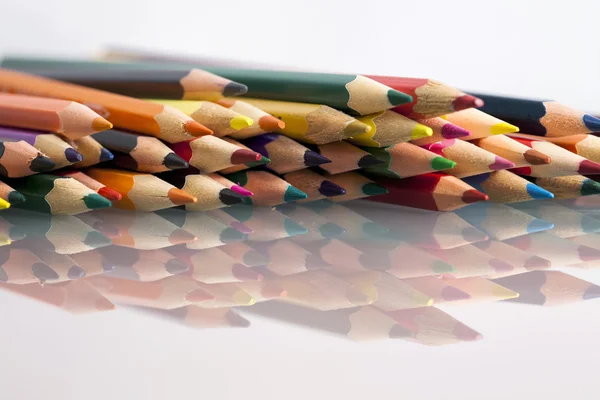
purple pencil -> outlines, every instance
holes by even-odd
[[[59,169],[80,161],[83,159],[82,155],[71,146],[60,138],[54,134],[31,130],[3,127],[0,126],[0,140],[5,141],[17,141],[22,140],[28,143],[52,160],[56,164],[55,169]]]

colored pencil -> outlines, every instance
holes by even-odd
[[[386,312],[386,315],[392,318],[404,331],[404,339],[424,345],[431,346],[439,346],[480,340],[484,337],[478,332],[457,320],[448,314],[434,307],[422,307],[408,310],[401,310],[390,312]]]
[[[493,135],[514,133],[519,131],[519,127],[515,126],[476,109],[468,109],[445,115],[443,118],[452,123],[472,133],[468,138],[468,140],[486,137]]]
[[[331,197],[331,201],[336,202],[342,202],[362,198],[381,195],[388,193],[387,189],[383,186],[355,172],[352,171],[339,174],[329,175],[327,177],[330,181],[347,191],[345,193],[337,196]]]
[[[471,299],[471,295],[468,293],[452,286],[450,282],[435,276],[421,276],[402,280],[405,284],[431,297],[435,305],[454,302],[466,301]]]
[[[43,286],[38,283],[25,285],[12,285],[2,284],[1,288],[12,292],[56,307],[73,314],[83,314],[106,311],[111,311],[115,309],[115,305],[101,295],[90,285],[85,281],[79,280],[57,284],[45,285]]]
[[[554,306],[575,303],[581,301],[595,299],[600,297],[600,286],[577,278],[559,271],[532,271],[527,273],[501,278],[494,280],[498,284],[519,292],[520,296],[509,301],[513,302],[545,306]]]
[[[276,130],[280,133],[300,142],[314,144],[324,144],[338,141],[368,132],[370,127],[354,118],[339,111],[325,105],[254,99],[244,98],[244,102],[258,108],[280,120],[284,123],[286,127]],[[254,136],[251,131],[234,132],[231,136],[239,139]]]
[[[352,245],[337,239],[325,239],[303,243],[293,238],[292,240],[303,246],[310,254],[304,267],[308,270],[325,270],[331,273],[355,273],[369,271],[363,264],[363,259],[364,253]],[[290,273],[295,273],[298,271],[293,271]]]
[[[218,221],[219,223],[223,224],[232,228],[240,234],[247,235],[253,233],[253,230],[230,215],[226,213],[221,209],[213,209],[205,212],[206,216]],[[231,243],[237,243],[236,241]]]
[[[270,162],[264,167],[278,174],[285,174],[289,172],[300,170],[305,168],[319,166],[332,161],[316,152],[310,150],[304,146],[285,136],[273,133],[267,133],[250,138],[243,141],[244,144],[261,155],[270,159]]]
[[[272,319],[284,321],[288,323],[333,335],[345,337],[353,341],[360,342],[379,340],[404,338],[410,335],[408,331],[382,312],[373,307],[358,307],[327,311],[321,311],[290,304],[285,304],[279,301],[260,303],[243,311]]]
[[[18,285],[23,285],[33,283],[40,284],[42,281],[35,275],[35,271],[46,270],[52,269],[41,260],[29,249],[15,248],[4,246],[0,248],[0,252],[3,262],[0,268],[0,282],[3,282]]]
[[[179,111],[168,107],[120,95],[23,73],[4,69],[0,69],[0,82],[4,91],[18,93],[26,93],[39,96],[63,99],[93,105],[94,110],[107,117],[111,124],[102,119],[96,121],[97,128],[92,131],[99,131],[112,128],[111,122],[117,128],[133,130],[138,132],[157,137],[168,142],[177,142],[191,139],[197,136],[212,134],[210,130]],[[22,126],[37,129],[34,126]],[[79,134],[76,138],[86,135]],[[80,123],[76,126],[81,129]]]
[[[261,155],[261,159],[257,161],[245,164],[240,164],[231,166],[218,171],[222,174],[230,174],[236,172],[245,170],[250,168],[264,165],[269,163],[270,159]],[[252,151],[249,147],[242,143],[229,137],[223,137],[221,139],[231,144],[247,150]]]
[[[16,142],[0,142],[0,175],[7,177],[14,178],[24,177],[41,172],[49,171],[55,167],[54,161],[42,154],[34,147],[25,141],[21,140]]]
[[[196,198],[197,202],[186,204],[185,207],[187,211],[205,211],[230,206],[236,204],[241,204],[243,200],[243,196],[226,187],[213,179],[205,175],[195,174],[184,174],[177,172],[158,175],[160,178]]]
[[[284,180],[294,187],[305,193],[308,197],[304,201],[310,201],[330,197],[341,196],[347,193],[345,189],[332,181],[330,176],[323,176],[310,170],[304,169],[285,174],[283,177]]]
[[[102,146],[110,150],[130,156],[126,158],[117,157],[116,163],[133,170],[141,172],[153,173],[185,168],[189,166],[187,162],[173,152],[164,144],[158,139],[151,137],[143,136],[114,129],[104,131],[94,135],[94,139]]]
[[[25,141],[49,158],[55,163],[55,168],[62,168],[82,160],[83,156],[65,142],[55,135],[37,131],[20,129],[4,127],[0,127],[0,140],[7,141]]]
[[[219,249],[240,262],[241,263],[250,267],[266,266],[270,264],[271,262],[270,258],[266,255],[254,249],[244,242],[238,242],[234,243],[230,243],[220,247]]]
[[[261,155],[253,151],[242,148],[219,138],[211,136],[206,136],[189,141],[172,144],[170,146],[173,151],[191,165],[202,173],[206,173],[215,172],[234,165],[243,164],[254,163],[261,160]]]
[[[75,140],[67,140],[67,143],[82,155],[83,160],[72,165],[73,168],[85,168],[104,162],[110,161],[114,159],[114,155],[110,151],[103,147],[100,143],[90,136],[88,136],[83,138]]]
[[[374,80],[413,97],[411,102],[394,107],[393,110],[411,118],[430,118],[437,117],[473,107],[477,108],[483,106],[483,101],[471,95],[466,94],[455,88],[438,81],[429,79],[366,75],[370,78]]]
[[[176,226],[194,235],[197,239],[186,243],[186,248],[198,250],[221,246],[228,243],[243,241],[247,240],[247,235],[242,233],[235,229],[226,225],[214,218],[204,213],[189,213],[183,210],[171,209],[158,210],[159,215]]]
[[[444,277],[456,279],[480,276],[487,276],[495,274],[499,272],[508,271],[512,271],[512,266],[508,263],[499,258],[494,257],[471,244],[444,250],[434,249],[429,249],[430,253],[436,257],[441,259],[448,263],[453,265],[455,270],[444,275]]]
[[[220,184],[240,195],[246,197],[254,195],[252,192],[242,187],[220,175],[217,173],[210,173],[206,175],[206,176]]]
[[[509,289],[482,277],[466,277],[468,278],[454,279],[445,279],[447,283],[453,287],[469,294],[471,298],[464,301],[469,303],[482,302],[490,302],[519,298],[519,293]]]
[[[488,236],[461,218],[455,213],[440,213],[424,210],[419,211],[410,208],[391,206],[372,207],[370,203],[352,204],[352,209],[383,226],[389,230],[378,237],[376,243],[386,245],[386,238],[390,244],[395,245],[400,241],[426,248],[444,249],[457,247],[476,242],[488,240]]]
[[[535,254],[550,261],[554,266],[563,266],[579,264],[583,262],[594,261],[600,260],[600,250],[585,245],[581,245],[566,239],[561,238],[548,232],[538,232],[529,235],[513,238],[506,241],[506,243],[531,254]]]
[[[73,215],[86,212],[95,209],[111,207],[111,202],[87,187],[73,178],[46,174],[39,174],[28,177],[25,181],[15,181],[13,186],[26,197],[26,201],[18,205],[18,207],[40,212],[57,215]]]
[[[238,287],[238,283],[206,284],[198,282],[199,286],[208,293],[212,295],[214,298],[205,302],[200,306],[207,308],[238,307],[248,307],[253,305],[256,303],[256,299]]]
[[[47,243],[51,244],[53,251],[60,254],[72,254],[110,245],[111,241],[101,233],[93,229],[77,217],[64,215],[58,216],[44,214],[18,209],[11,209],[11,213],[3,213],[2,218],[13,225],[10,234],[20,237],[41,237],[47,239]]]
[[[480,230],[486,233],[490,239],[499,240],[504,240],[528,234],[550,230],[554,227],[552,222],[537,218],[529,214],[512,207],[502,204],[497,204],[489,202],[477,204],[472,207],[460,209],[456,212],[459,216]]]
[[[463,178],[463,181],[489,196],[489,201],[497,203],[512,203],[535,200],[551,199],[555,197],[554,193],[534,184],[523,178],[509,171],[501,170]],[[557,178],[544,178],[547,179],[559,179]]]
[[[118,304],[128,304],[159,309],[173,309],[194,304],[201,304],[214,298],[214,296],[206,292],[200,285],[192,279],[188,277],[180,275],[174,275],[158,281],[150,282],[141,282],[130,280],[107,277],[96,276],[86,280],[105,297]]]
[[[312,253],[293,241],[294,238],[285,238],[270,242],[253,242],[252,247],[271,262],[255,269],[264,273],[262,274],[269,280],[268,278],[291,275],[298,273],[305,272],[310,269],[309,265],[311,261]],[[303,237],[304,235],[298,236]]]
[[[197,202],[197,198],[152,175],[142,173],[138,173],[109,169],[90,168],[86,172],[89,176],[105,185],[110,187],[122,195],[122,199],[113,203],[114,207],[140,211],[153,211]]]
[[[545,101],[489,95],[478,95],[486,102],[481,109],[485,112],[507,121],[518,126],[524,132],[538,136],[546,136],[553,137],[594,132],[600,132],[600,119],[594,117],[554,101]]]
[[[488,196],[468,185],[456,177],[440,173],[431,173],[399,180],[387,178],[378,178],[374,181],[384,186],[388,190],[388,194],[371,197],[368,199],[373,201],[399,205],[435,211],[452,211],[458,209],[475,202],[488,200]]]
[[[434,117],[436,118],[422,119],[415,119],[415,121],[432,129],[433,133],[431,136],[418,139],[421,144],[433,143],[447,139],[454,139],[461,138],[465,140],[469,140],[471,136],[471,132],[459,126],[452,123],[441,117]]]
[[[599,250],[600,250],[600,233],[588,233],[586,234],[569,238],[569,240],[577,245],[581,245]],[[589,261],[576,264],[568,266],[583,269],[597,269],[600,265],[600,261]]]
[[[155,213],[132,213],[128,210],[107,209],[84,214],[77,217],[112,240],[112,244],[142,250],[149,250],[169,247],[196,241],[197,237],[191,233],[182,229]]]
[[[361,146],[376,147],[384,147],[399,143],[426,137],[433,135],[433,130],[430,128],[392,111],[383,111],[358,118],[358,120],[371,127],[370,131],[365,133],[356,135],[347,139],[353,144]]]
[[[594,180],[580,175],[573,175],[569,176],[565,176],[541,178],[528,178],[537,185],[545,190],[551,191],[556,199],[568,199],[591,195],[600,194],[600,184]]]
[[[9,93],[0,93],[0,124],[13,127],[59,133],[72,139],[83,137],[103,130],[112,128],[112,124],[85,105],[72,101],[54,99],[18,94],[8,94],[11,92],[20,92],[7,87],[2,90]],[[5,70],[0,70],[0,74],[4,74]]]
[[[423,148],[457,163],[453,168],[447,171],[448,174],[461,178],[480,174],[492,171],[500,170],[515,167],[514,163],[497,155],[468,142],[454,139],[450,139],[422,146]]]
[[[304,227],[281,213],[273,209],[243,205],[237,205],[222,210],[222,212],[236,219],[252,230],[252,233],[248,234],[248,239],[254,241],[269,241],[306,234],[308,230]]]
[[[344,238],[350,238],[358,240],[371,239],[378,239],[385,238],[390,232],[389,228],[366,217],[350,209],[344,205],[335,203],[325,199],[311,202],[301,205],[326,218],[333,223],[341,227],[345,230]]]
[[[11,204],[16,205],[22,203],[26,200],[24,196],[19,192],[14,189],[10,186],[5,183],[0,181],[0,199],[4,200],[4,202],[8,202],[9,205],[3,208],[8,208]]]
[[[306,234],[296,237],[303,242],[318,240],[326,238],[336,238],[345,235],[345,229],[335,223],[332,222],[326,217],[317,213],[305,205],[294,203],[287,203],[277,206],[277,210],[285,215],[308,230]]]
[[[529,139],[515,138],[513,139],[531,148],[539,151],[551,157],[551,163],[543,165],[533,165],[514,169],[513,172],[522,175],[526,175],[536,177],[547,177],[566,176],[580,174],[600,174],[600,164],[588,160],[561,147],[549,142],[529,140]]]
[[[114,265],[106,260],[99,251],[99,249],[93,249],[84,252],[69,254],[69,256],[75,263],[83,268],[85,272],[85,278],[98,275],[110,272],[114,267]]]
[[[551,158],[542,152],[529,147],[505,135],[495,135],[486,138],[476,139],[471,142],[479,147],[504,158],[514,163],[516,167],[520,167],[532,165],[545,165],[551,163]]]
[[[0,246],[4,246],[9,245],[15,241],[23,240],[26,236],[23,232],[16,230],[14,225],[7,220],[0,217]]]
[[[363,149],[369,152],[374,156],[383,161],[383,164],[373,166],[365,168],[366,173],[395,178],[404,178],[423,174],[431,172],[451,169],[455,167],[456,163],[432,152],[410,143],[401,143],[381,149],[372,147]]]
[[[286,126],[284,122],[247,102],[235,99],[227,98],[216,101],[216,103],[224,107],[234,111],[249,118],[253,121],[252,125],[237,131],[230,136],[237,139],[241,139],[254,136],[271,131],[276,131],[284,129]]]
[[[543,140],[559,146],[591,161],[600,163],[600,138],[590,134],[580,134],[576,135],[572,135],[559,137],[544,137]],[[523,134],[515,134],[516,137],[527,139],[539,140],[543,139],[538,136]]]
[[[189,270],[188,266],[164,249],[142,250],[117,246],[110,246],[98,250],[105,260],[113,266],[111,270],[105,273],[104,276],[135,281],[150,282],[157,281],[171,276],[185,273]]]
[[[247,128],[253,125],[253,120],[231,109],[209,101],[172,100],[156,99],[145,99],[148,101],[161,104],[175,108],[181,111],[196,121],[205,126],[213,131],[215,136],[220,137],[228,135],[245,128]]]
[[[238,282],[252,280],[261,280],[262,276],[256,271],[241,263],[216,247],[208,249],[196,250],[192,250],[179,246],[168,249],[168,251],[186,264],[189,268],[188,275],[198,282],[210,284],[232,282]]]
[[[505,276],[514,275],[534,270],[539,270],[546,269],[551,267],[551,261],[522,250],[503,242],[494,240],[476,242],[472,245],[496,258],[501,259],[513,267],[510,270],[498,271],[491,275],[486,275],[485,278],[493,279]]]
[[[158,318],[174,322],[189,328],[199,329],[222,328],[246,328],[250,326],[250,322],[229,308],[214,308],[208,309],[193,305],[183,307],[170,310],[161,310],[142,307],[137,307],[136,311],[149,314]]]
[[[250,281],[236,282],[220,284],[219,286],[232,286],[237,288],[246,293],[254,299],[254,304],[285,298],[287,295],[287,291],[275,283],[265,280],[254,280]]]
[[[309,147],[331,161],[325,164],[321,164],[319,168],[330,174],[336,174],[384,164],[384,161],[379,159],[366,151],[345,141],[340,141],[319,145]]]
[[[115,191],[92,178],[82,172],[76,171],[62,170],[56,172],[56,175],[65,177],[72,178],[79,182],[100,195],[111,201],[116,201],[121,200],[122,197],[121,194]]]
[[[552,234],[562,238],[569,238],[595,232],[600,232],[600,220],[584,214],[565,206],[552,202],[544,201],[546,202],[531,202],[512,205],[512,207],[538,218],[551,222],[554,226],[551,232]]]
[[[243,202],[248,205],[265,206],[273,206],[288,202],[300,200],[307,198],[307,194],[294,187],[285,181],[270,173],[265,171],[242,171],[227,175],[225,177],[255,194],[253,196],[243,198]]]

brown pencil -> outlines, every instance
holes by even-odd
[[[0,69],[0,90],[6,92],[21,93],[44,97],[57,98],[79,102],[90,106],[101,115],[105,116],[114,126],[151,135],[172,143],[191,139],[198,136],[213,134],[210,130],[179,111],[169,107],[103,91],[5,69]],[[99,120],[97,131],[108,129],[112,127],[103,120]]]
[[[104,130],[112,128],[112,124],[86,106],[73,101],[62,100],[14,94],[0,93],[0,124],[15,127],[26,128],[59,133],[73,139],[83,137]],[[2,91],[11,91],[6,88]]]

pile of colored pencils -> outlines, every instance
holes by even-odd
[[[112,51],[105,61],[43,59],[6,57],[0,67],[0,208],[16,207],[53,214],[71,215],[108,207],[148,212],[183,206],[188,211],[208,211],[240,204],[271,207],[292,202],[310,202],[327,198],[333,202],[363,199],[437,211],[452,211],[476,202],[513,203],[550,198],[565,199],[600,193],[600,139],[593,134],[600,131],[600,119],[555,102],[466,93],[435,80],[401,77],[314,73],[229,67],[204,62],[143,53]]]

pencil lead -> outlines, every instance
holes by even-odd
[[[598,219],[592,218],[583,218],[581,221],[581,227],[584,233],[589,233],[600,232],[600,222]]]
[[[225,315],[229,323],[229,326],[244,328],[250,326],[250,321],[233,312],[229,312]]]
[[[595,117],[588,114],[583,115],[583,121],[585,126],[593,132],[600,132],[600,119]]]
[[[512,168],[516,165],[512,162],[499,156],[495,156],[495,160],[494,163],[489,166],[490,170],[494,171],[497,170],[502,170]]]
[[[455,272],[456,270],[454,266],[448,263],[444,262],[440,260],[437,260],[433,262],[431,266],[431,270],[441,275],[442,274]]]
[[[112,241],[107,237],[101,233],[96,231],[92,231],[87,234],[84,240],[84,242],[88,247],[93,248],[98,248],[107,246],[112,244]]]
[[[182,158],[176,154],[174,153],[170,153],[165,157],[163,162],[165,166],[171,170],[181,169],[185,169],[189,167],[189,164]]]
[[[122,199],[122,195],[114,190],[107,187],[100,187],[102,188],[98,189],[98,194],[112,201],[118,201]]]
[[[113,128],[113,124],[101,117],[97,117],[93,119],[92,124],[92,129],[97,132],[103,131],[106,130],[111,129]]]
[[[410,103],[414,100],[413,99],[412,97],[402,92],[393,89],[389,89],[387,93],[387,97],[389,102],[394,106],[395,106],[403,104]]]
[[[65,151],[65,157],[68,161],[72,163],[79,162],[83,160],[83,156],[73,148],[67,148]]]
[[[455,124],[447,123],[442,126],[441,133],[442,137],[446,139],[464,138],[470,136],[471,136],[471,132]]]
[[[49,158],[40,154],[35,158],[31,161],[30,168],[32,171],[37,172],[43,172],[48,171],[54,168],[55,168],[56,164]]]
[[[196,236],[189,232],[183,229],[175,229],[169,236],[169,242],[174,245],[187,243],[197,240]]]
[[[329,180],[324,180],[320,185],[319,190],[318,188],[319,193],[320,193],[325,196],[328,197],[338,196],[346,194],[346,190],[333,182]]]
[[[369,196],[373,196],[387,194],[388,192],[387,188],[379,184],[372,182],[364,185],[362,188],[363,193]]]
[[[261,160],[262,155],[258,153],[248,149],[241,148],[235,151],[234,151],[230,158],[232,164],[237,165],[242,164],[255,163]]]
[[[431,160],[431,167],[436,171],[438,171],[450,169],[454,168],[456,164],[456,162],[450,160],[443,157],[438,156]]]
[[[284,201],[286,202],[290,202],[305,199],[308,197],[307,194],[298,189],[293,186],[290,185],[286,190],[284,196]]]
[[[535,165],[543,165],[548,164],[551,162],[551,158],[548,156],[538,151],[533,149],[529,149],[524,153],[524,157],[526,161],[530,164]]]
[[[600,183],[588,178],[589,179],[585,179],[581,187],[580,192],[583,196],[593,195],[596,194],[600,194]]]
[[[220,191],[219,196],[220,201],[224,204],[228,205],[241,204],[243,201],[244,196],[241,195],[229,189],[224,189]]]
[[[165,264],[165,268],[171,275],[175,275],[187,272],[189,269],[188,265],[176,259],[171,259]]]
[[[473,190],[468,190],[463,194],[462,198],[463,202],[467,203],[468,204],[481,201],[488,201],[489,197],[485,194],[479,191],[472,189]]]
[[[307,167],[311,167],[329,163],[333,162],[331,160],[313,151],[307,150],[309,151],[305,151],[304,156],[304,163]]]
[[[85,205],[90,209],[96,209],[107,208],[112,206],[112,204],[109,200],[102,196],[96,193],[90,193],[83,198]]]
[[[583,160],[580,164],[578,172],[583,175],[595,175],[600,174],[600,164],[587,160]]]
[[[362,157],[358,162],[358,167],[360,168],[364,168],[385,164],[385,161],[382,160],[373,155],[369,154]]]
[[[483,339],[483,335],[476,331],[461,323],[457,323],[459,324],[453,328],[453,333],[459,340],[464,341],[475,341]]]
[[[172,202],[177,205],[182,205],[192,203],[197,203],[197,198],[182,190],[177,188],[173,188],[168,191],[168,196],[171,201]]]
[[[0,209],[7,209],[11,207],[11,204],[7,201],[3,199],[0,199]]]
[[[258,122],[260,128],[266,131],[273,131],[283,129],[285,128],[285,123],[274,116],[268,115],[261,117]]]
[[[246,197],[252,196],[254,193],[250,191],[239,185],[235,184],[230,188],[230,189],[240,195]]]
[[[195,121],[191,120],[184,124],[184,130],[188,133],[193,136],[198,137],[206,135],[212,135],[213,131],[201,124]]]
[[[496,124],[490,127],[490,132],[492,135],[501,134],[506,134],[519,132],[519,128],[518,127],[503,121],[501,122]]]
[[[252,126],[253,122],[253,120],[245,116],[241,115],[232,118],[230,122],[230,127],[236,130],[239,130]]]
[[[554,194],[536,185],[531,183],[527,183],[526,188],[528,195],[532,197],[534,199],[550,199],[554,198]]]
[[[221,241],[224,243],[241,242],[246,240],[248,236],[235,228],[231,228],[229,227],[222,231],[221,236]]]
[[[11,191],[8,196],[8,202],[14,205],[20,204],[25,202],[26,200],[25,196],[19,192],[17,191]]]
[[[249,88],[245,85],[237,82],[231,81],[233,82],[230,82],[226,85],[225,86],[223,90],[223,95],[226,97],[236,96],[246,94]]]
[[[413,337],[412,333],[407,329],[400,325],[396,324],[391,328],[388,335],[390,339],[404,339]]]
[[[107,149],[106,148],[102,148],[100,151],[99,160],[100,162],[104,162],[109,161],[114,159],[114,154]]]
[[[453,110],[458,111],[470,108],[478,108],[484,106],[484,101],[481,99],[471,95],[464,95],[457,98],[453,101]]]
[[[411,136],[411,140],[432,136],[433,135],[433,131],[430,127],[420,124],[418,124],[413,128]]]
[[[357,120],[353,120],[345,126],[343,130],[342,130],[344,138],[349,138],[358,135],[370,132],[372,128],[368,125],[362,122]]]

